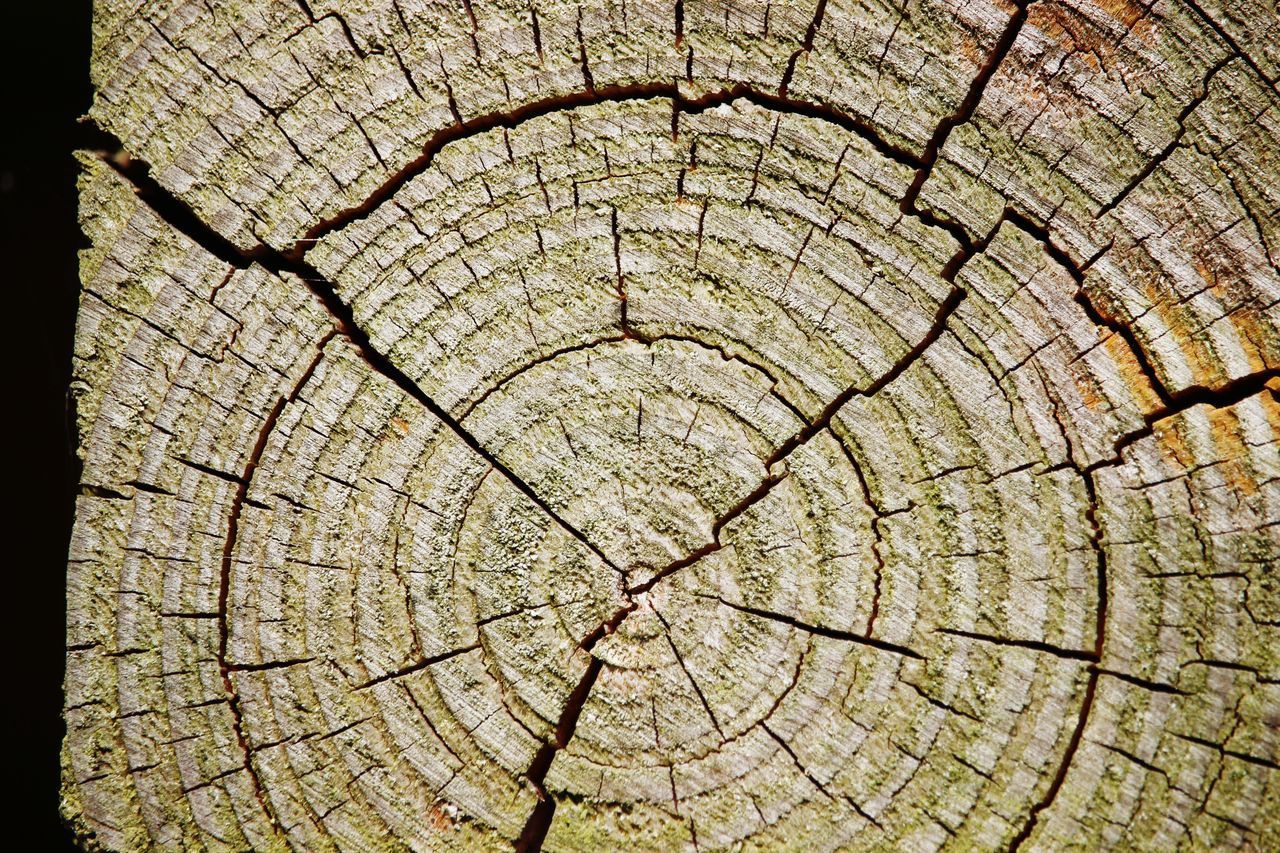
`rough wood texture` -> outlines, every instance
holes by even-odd
[[[810,0],[564,3],[560,0],[347,0],[126,3],[97,3],[93,69],[102,151],[82,153],[83,283],[73,382],[84,470],[69,566],[64,811],[87,845],[115,849],[846,849],[1271,848],[1280,843],[1280,95],[1280,23],[1274,3]]]

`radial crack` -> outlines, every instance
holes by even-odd
[[[598,658],[592,656],[583,675],[568,698],[557,723],[552,740],[543,743],[535,755],[525,775],[537,794],[538,800],[514,846],[518,853],[540,850],[553,819],[556,808],[556,800],[545,790],[545,777],[557,752],[565,748],[573,737],[581,713],[603,666],[603,662]]]
[[[1015,639],[957,629],[939,628],[937,632],[963,638],[997,645],[1022,648],[1047,653],[1061,658],[1092,662],[1096,662],[1098,656],[1092,651],[1069,649],[1060,647],[1040,641],[1032,640]]]
[[[1105,651],[1109,598],[1109,584],[1107,554],[1103,541],[1103,531],[1097,514],[1098,497],[1094,471],[1085,469],[1081,474],[1081,480],[1086,491],[1087,504],[1085,515],[1091,529],[1089,540],[1096,562],[1097,601],[1095,615],[1095,641],[1084,694],[1074,728],[1054,777],[1044,795],[1029,811],[1026,821],[1010,843],[1009,853],[1015,853],[1032,835],[1042,813],[1051,807],[1064,782],[1082,741],[1093,705],[1101,670],[1095,665],[1102,660]],[[1075,458],[1073,445],[1063,429],[1068,464],[1081,471]],[[1058,400],[1050,396],[1053,416],[1062,429]]]
[[[921,214],[916,204],[921,189],[929,177],[944,144],[954,128],[966,123],[972,118],[990,80],[1012,48],[1027,18],[1028,0],[1014,0],[1015,9],[991,52],[973,79],[967,92],[955,112],[945,117],[939,122],[920,156],[916,174],[901,203],[901,211],[906,214],[917,215]]]
[[[1002,218],[1040,242],[1049,256],[1070,275],[1078,288],[1075,300],[1093,323],[1120,336],[1161,405],[1144,415],[1144,425],[1136,430],[1121,434],[1114,442],[1112,459],[1094,463],[1084,470],[1072,462],[1077,470],[1090,471],[1118,463],[1124,449],[1141,439],[1152,435],[1156,423],[1202,404],[1218,408],[1234,405],[1271,387],[1272,382],[1280,377],[1280,368],[1269,368],[1229,380],[1217,386],[1193,384],[1171,392],[1159,377],[1131,326],[1102,314],[1084,288],[1084,277],[1088,264],[1078,264],[1053,241],[1046,227],[1017,210],[1007,207]]]
[[[632,595],[647,591],[660,581],[723,548],[720,535],[725,526],[767,495],[774,486],[787,476],[786,470],[776,474],[771,470],[820,432],[828,428],[838,411],[854,396],[873,396],[901,375],[942,333],[948,320],[965,296],[964,288],[954,286],[941,305],[928,332],[884,374],[865,388],[851,386],[831,401],[817,419],[809,422],[778,447],[764,462],[768,474],[759,485],[713,524],[711,541],[669,564],[651,576],[648,580],[630,587],[627,592]]]
[[[788,615],[728,601],[718,595],[694,592],[697,596],[718,601],[723,606],[760,618],[781,623],[809,634],[866,646],[917,660],[926,660],[925,656],[908,647],[856,633],[807,623]]]
[[[408,666],[393,670],[367,680],[355,686],[358,691],[423,670],[433,665],[481,648],[479,642],[424,658]]]
[[[939,307],[929,330],[922,338],[887,371],[865,388],[851,386],[836,396],[812,422],[800,430],[778,447],[766,461],[767,468],[784,459],[800,446],[806,443],[818,433],[826,429],[840,409],[855,396],[872,397],[899,377],[941,336],[948,320],[965,297],[965,289],[954,286]]]
[[[1144,426],[1123,434],[1114,441],[1114,458],[1093,464],[1089,468],[1096,469],[1119,461],[1124,450],[1139,440],[1153,435],[1155,424],[1185,412],[1198,405],[1206,405],[1216,409],[1230,407],[1268,390],[1275,396],[1280,389],[1275,388],[1276,379],[1280,379],[1280,368],[1271,368],[1234,379],[1212,388],[1200,385],[1189,386],[1168,395],[1165,404],[1143,416]]]
[[[697,696],[713,726],[722,739],[726,737],[717,718],[704,694],[685,661],[674,641],[670,625],[664,617],[655,609],[655,614],[664,627],[668,644],[680,667],[686,676],[692,688]]]
[[[813,17],[807,29],[801,46],[790,55],[779,85],[778,96],[786,97],[799,57],[812,51],[817,31],[821,25],[824,17],[827,4],[827,0],[818,0]]]
[[[1206,73],[1202,81],[1201,90],[1180,112],[1176,118],[1177,130],[1167,145],[1144,165],[1121,190],[1118,194],[1100,208],[1095,218],[1100,219],[1119,205],[1162,164],[1168,160],[1181,144],[1187,130],[1186,123],[1191,114],[1207,99],[1213,77],[1235,57],[1229,53],[1225,58],[1214,64]]]
[[[833,800],[839,799],[845,802],[860,816],[877,827],[881,826],[876,819],[868,813],[848,795],[841,793],[838,797],[831,794],[826,787],[809,769],[804,766],[791,746],[771,728],[765,722],[761,722],[760,726],[789,756],[799,771],[827,798]]]
[[[769,473],[756,488],[723,514],[713,523],[711,540],[699,548],[672,562],[656,572],[647,580],[629,587],[626,592],[632,596],[646,592],[662,580],[724,547],[720,537],[724,527],[740,516],[770,493],[771,489],[789,475],[784,470],[778,473]]]
[[[104,155],[104,160],[134,187],[139,197],[171,226],[219,258],[243,270],[256,263],[276,275],[288,273],[300,279],[330,314],[338,331],[354,345],[371,368],[425,408],[446,426],[473,451],[487,462],[559,526],[580,542],[615,573],[625,577],[625,573],[577,528],[565,519],[525,481],[489,450],[451,414],[431,397],[386,355],[375,347],[368,333],[357,322],[352,307],[341,298],[334,286],[306,261],[281,253],[264,243],[249,251],[241,250],[202,221],[189,206],[171,194],[150,176],[150,167],[144,162],[119,153]]]

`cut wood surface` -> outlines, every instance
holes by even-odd
[[[69,561],[63,812],[86,847],[111,849],[588,850],[1278,849],[1280,833],[1280,20],[1274,2],[939,0],[622,0],[574,5],[558,0],[178,0],[144,3],[96,3],[92,71],[98,150],[81,151],[82,283],[72,387],[84,467]]]

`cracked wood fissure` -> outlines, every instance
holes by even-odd
[[[833,0],[740,6],[682,0],[567,6],[174,0],[142,9],[98,3],[81,191],[83,285],[71,388],[83,468],[70,556],[62,809],[84,847],[99,849],[849,849],[1266,848],[1280,831],[1280,584],[1280,284],[1270,247],[1280,241],[1275,4],[984,2],[851,5]]]
[[[316,354],[303,372],[297,383],[287,395],[281,396],[264,420],[240,478],[229,509],[225,544],[223,548],[217,598],[218,638],[217,661],[232,717],[237,742],[243,752],[244,764],[251,780],[255,798],[270,817],[274,828],[279,831],[279,825],[264,795],[262,781],[254,768],[250,746],[245,734],[241,701],[233,683],[232,672],[260,669],[268,665],[235,665],[227,660],[228,631],[227,606],[232,562],[234,557],[240,517],[253,476],[270,437],[286,405],[296,400],[302,389],[315,372],[323,356],[324,347],[335,333],[330,332],[318,342]]]

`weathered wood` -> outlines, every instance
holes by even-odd
[[[83,282],[73,381],[84,469],[69,563],[63,810],[86,846],[108,848],[718,849],[1273,848],[1280,840],[1280,108],[1280,22],[1274,2],[978,2],[492,2],[98,3],[92,68],[103,150],[82,153]]]

